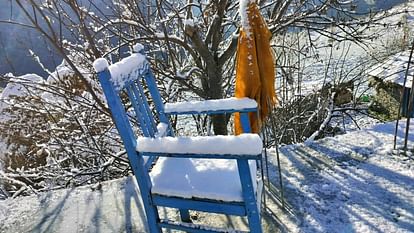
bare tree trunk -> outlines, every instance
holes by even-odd
[[[222,81],[221,77],[218,73],[214,75],[216,76],[210,77],[210,88],[208,91],[208,96],[212,98],[213,99],[219,99],[223,98]],[[227,120],[225,114],[220,114],[218,115],[213,115],[212,118],[213,128],[215,135],[226,135],[227,133]]]
[[[214,115],[212,116],[213,128],[215,135],[226,135],[227,133],[227,120],[225,115],[223,114],[219,114],[221,115]]]

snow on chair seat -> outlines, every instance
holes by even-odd
[[[225,111],[227,112],[231,110],[239,112],[241,110],[245,110],[249,111],[249,110],[257,108],[257,103],[255,100],[248,98],[239,98],[231,97],[233,98],[198,101],[191,101],[185,102],[169,103],[165,104],[164,110],[166,114],[178,114],[197,113],[208,112],[214,111],[216,112]]]
[[[152,185],[152,193],[160,195],[178,197],[189,199],[212,199],[220,201],[235,202],[243,202],[243,194],[236,160],[212,159],[175,158],[161,157],[157,162],[150,174]],[[257,190],[256,175],[256,163],[252,159],[249,163],[250,171],[252,175],[252,181],[255,193]]]
[[[136,151],[143,153],[147,152],[156,153],[185,154],[198,154],[237,155],[260,155],[262,151],[262,141],[259,135],[255,134],[243,134],[236,136],[225,136],[221,135],[217,136],[207,136],[185,137],[158,137],[154,138],[150,137],[138,137],[137,144]]]

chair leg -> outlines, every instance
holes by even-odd
[[[141,196],[143,203],[147,219],[148,226],[150,233],[162,233],[162,229],[160,228],[158,224],[160,219],[159,216],[157,207],[153,204],[151,196],[149,186],[147,181],[146,183],[146,179],[140,179],[140,176],[144,178],[142,170],[134,170],[135,175],[138,185],[140,189]]]
[[[260,213],[259,208],[255,194],[252,182],[252,176],[254,176],[257,174],[251,174],[250,171],[249,165],[247,160],[237,160],[237,162],[243,194],[247,215],[250,231],[252,233],[262,233]]]
[[[157,207],[153,205],[148,203],[147,202],[146,204],[144,200],[144,206],[147,218],[148,226],[150,233],[162,233],[162,231],[160,227],[158,225],[159,219]]]
[[[247,216],[250,230],[251,233],[262,233],[261,220],[260,221],[259,211],[256,204],[254,204],[256,208],[255,209],[252,205],[250,208],[246,206],[248,214]]]
[[[245,200],[245,207],[246,209],[248,222],[250,230],[251,233],[262,233],[261,221],[260,212],[259,208],[260,208],[257,203],[257,198],[256,200],[255,195],[251,195],[250,197]],[[253,187],[252,190],[254,192]]]
[[[191,222],[190,213],[189,215],[189,210],[185,209],[181,209],[179,211],[180,213],[180,217],[182,222],[185,222],[189,223]]]

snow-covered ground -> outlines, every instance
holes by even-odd
[[[288,205],[288,211],[275,212],[287,232],[414,232],[414,158],[411,152],[411,157],[395,153],[392,149],[395,123],[376,124],[369,128],[331,138],[327,138],[304,145],[304,144],[286,146],[281,148],[281,157],[285,194]],[[413,123],[411,123],[409,147],[414,147]],[[402,124],[399,133],[399,145],[402,145],[401,140],[403,133]],[[272,183],[278,179],[274,170],[271,176]],[[276,164],[275,156],[271,156],[272,164]],[[275,187],[279,187],[278,183],[274,183]],[[271,205],[271,209],[275,207]]]
[[[376,124],[365,129],[309,143],[285,146],[280,149],[286,204],[285,210],[281,210],[276,157],[274,149],[269,149],[271,186],[266,194],[266,207],[263,211],[263,224],[266,232],[414,232],[414,157],[400,154],[392,150],[393,135],[395,123]],[[51,192],[25,197],[0,201],[0,232],[147,232],[144,213],[139,192],[132,177],[103,183],[101,187],[88,186]],[[245,228],[243,219],[229,218],[220,215],[208,216],[203,213],[191,212],[195,222],[212,223],[219,226],[236,226]],[[414,147],[414,118],[410,128],[409,148]],[[176,212],[170,209],[160,209],[161,215],[177,216]],[[403,135],[404,121],[400,123],[399,136]],[[401,146],[401,136],[398,141]]]

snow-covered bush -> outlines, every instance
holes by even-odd
[[[79,79],[66,64],[63,64],[45,80],[36,75],[26,75],[18,77],[12,77],[2,94],[0,105],[0,144],[1,148],[0,155],[3,170],[0,174],[0,182],[8,195],[16,195],[23,191],[45,190],[70,185],[76,185],[110,179],[124,175],[128,168],[128,162],[120,151],[122,147],[111,119],[110,115],[99,107]],[[86,73],[84,78],[89,78]]]
[[[318,131],[319,128],[328,115],[330,105],[332,100],[330,97],[329,93],[315,93],[306,96],[293,98],[282,107],[274,109],[267,122],[265,128],[267,132],[269,145],[299,143],[304,141],[311,136],[314,132]]]

